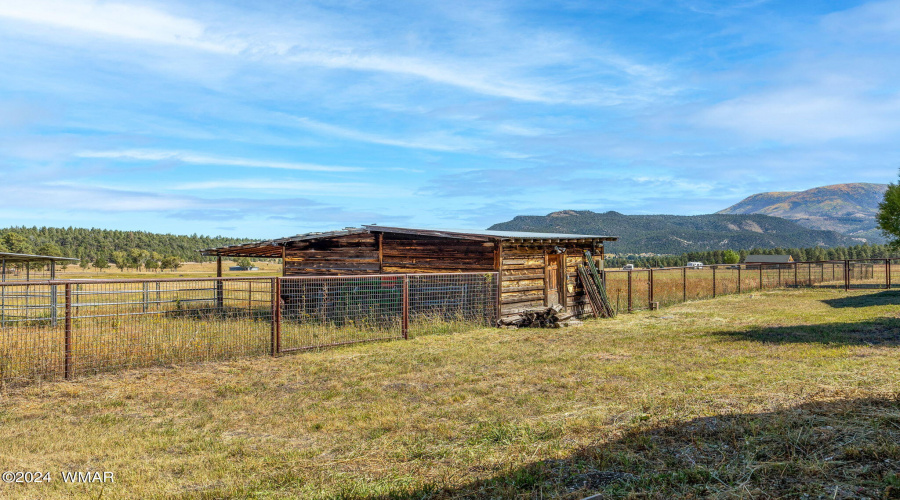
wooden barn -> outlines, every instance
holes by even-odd
[[[515,314],[526,309],[557,304],[578,315],[589,313],[591,307],[577,277],[576,266],[585,259],[584,252],[590,250],[600,268],[604,254],[603,242],[618,239],[611,236],[496,231],[418,229],[370,225],[338,231],[313,233],[271,240],[204,250],[202,255],[218,257],[218,270],[221,277],[222,257],[282,258],[284,276],[438,273],[473,272],[499,272],[501,277],[501,316]]]

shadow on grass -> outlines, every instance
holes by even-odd
[[[367,499],[547,498],[580,499],[594,494],[599,498],[838,498],[900,498],[900,393],[881,398],[852,399],[804,404],[769,413],[722,415],[700,418],[665,426],[650,425],[646,416],[635,416],[629,428],[620,438],[585,447],[562,459],[546,460],[499,472],[492,477],[453,488],[436,485],[411,491],[376,494],[348,491],[335,497]],[[486,469],[475,463],[468,471],[473,475]]]
[[[829,323],[819,324],[752,328],[744,330],[721,332],[716,332],[715,335],[742,340],[749,340],[766,343],[815,343],[837,345],[856,345],[893,347],[900,346],[900,318],[882,317],[871,320],[849,323]]]
[[[861,308],[874,306],[893,305],[900,305],[900,290],[885,290],[885,291],[863,295],[848,296],[839,298],[823,300],[822,302],[834,308]]]

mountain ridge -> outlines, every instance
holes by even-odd
[[[627,215],[612,211],[601,213],[590,211],[561,210],[542,216],[516,216],[512,220],[492,225],[489,229],[498,230],[592,234],[619,236],[620,240],[609,244],[609,251],[619,253],[645,253],[678,254],[686,252],[729,249],[824,247],[847,246],[859,243],[851,238],[833,231],[813,230],[786,219],[759,214],[714,214],[687,216],[667,215]]]
[[[763,214],[791,220],[807,228],[834,231],[871,243],[882,243],[886,241],[875,220],[878,210],[878,203],[882,200],[888,184],[860,183],[847,183],[816,187],[803,191],[783,191],[756,193],[731,206],[716,213],[721,214]]]

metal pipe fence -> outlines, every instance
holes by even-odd
[[[887,289],[900,287],[900,258],[889,258],[757,264],[710,265],[699,268],[686,267],[622,270],[604,270],[602,274],[613,307],[622,312],[662,307],[682,302],[715,297],[721,295],[780,288],[812,287],[846,289]]]
[[[68,378],[108,371],[289,352],[351,343],[404,338],[431,333],[449,333],[492,323],[496,320],[497,273],[457,273],[449,274],[280,277],[270,278],[231,278],[41,281],[0,283],[0,384],[21,384],[43,379]]]

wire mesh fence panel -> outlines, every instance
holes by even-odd
[[[230,358],[267,352],[271,314],[264,304],[262,285],[269,280],[258,283],[217,279],[182,280],[122,280],[55,282],[23,285],[6,283],[0,286],[0,380],[7,382],[27,381],[39,378],[69,377],[121,369]]]
[[[604,272],[607,295],[613,308],[618,312],[628,312],[629,288],[628,282],[629,278],[629,271],[609,270]]]
[[[696,300],[710,298],[713,296],[713,273],[712,269],[708,267],[702,268],[687,268],[685,274],[687,291],[686,296],[686,300]]]
[[[663,307],[683,302],[684,288],[684,274],[682,268],[676,269],[660,269],[654,270],[653,282],[654,290],[654,300],[658,302]]]
[[[187,362],[204,361],[267,353],[271,312],[260,304],[261,296],[255,303],[247,300],[247,281],[228,281],[217,279],[196,280],[111,282],[99,283],[72,283],[67,285],[71,291],[71,371],[78,375],[112,370]]]
[[[715,294],[717,295],[735,294],[743,290],[739,285],[739,272],[736,265],[727,265],[725,266],[719,266],[715,267]]]
[[[650,295],[650,289],[649,285],[650,275],[649,271],[645,269],[638,269],[631,272],[631,278],[632,282],[631,289],[631,309],[632,311],[649,309]]]
[[[847,271],[849,287],[855,289],[869,289],[886,288],[887,284],[887,260],[882,259],[876,260],[859,260],[849,261]]]
[[[58,319],[58,311],[51,310],[52,288],[46,284],[20,284],[7,282],[0,285],[0,383],[17,383],[62,376],[64,368],[64,330]],[[54,326],[53,316],[57,316],[56,324]]]
[[[888,262],[889,267],[889,271],[887,275],[889,286],[891,288],[896,288],[900,287],[900,259],[889,259]]]
[[[281,318],[280,325],[280,352],[368,341],[402,338],[402,323],[404,284],[404,275],[372,275],[365,276],[307,277],[288,277],[280,279]]]
[[[496,303],[498,280],[498,273],[455,273],[453,274],[428,274],[408,275],[408,293],[409,315],[408,320],[409,336],[430,334],[451,333],[467,330],[476,327],[493,325],[498,318]]]

